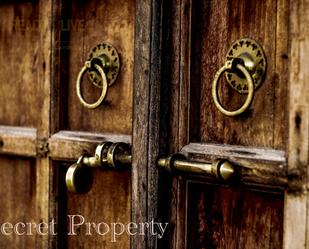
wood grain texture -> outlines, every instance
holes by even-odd
[[[14,127],[12,126],[0,126],[0,154],[8,154],[19,155],[28,157],[32,157],[36,156],[37,152],[37,132],[35,128]]]
[[[43,0],[39,2],[39,20],[41,20],[40,31],[40,50],[37,68],[39,72],[38,76],[39,86],[39,93],[42,99],[41,102],[37,102],[40,106],[41,110],[38,117],[37,132],[38,139],[37,150],[39,157],[36,162],[36,213],[40,218],[42,222],[48,223],[52,218],[50,214],[50,195],[51,191],[50,186],[51,163],[50,158],[47,157],[48,149],[48,144],[46,142],[50,135],[52,119],[51,118],[51,91],[52,85],[51,55],[54,48],[52,40],[53,41],[52,9],[54,4],[53,0]],[[36,247],[44,248],[48,248],[50,241],[54,239],[52,235],[42,237],[36,242]]]
[[[2,140],[1,153],[14,155],[17,163],[12,163],[13,170],[19,164],[18,174],[24,171],[25,178],[18,177],[20,183],[15,186],[15,191],[24,191],[24,187],[31,186],[31,197],[26,194],[23,200],[25,207],[30,201],[31,212],[23,214],[22,220],[36,221],[36,223],[49,221],[49,158],[31,160],[31,170],[27,161],[20,160],[17,156],[37,157],[40,151],[38,144],[49,137],[50,81],[49,61],[51,33],[50,19],[51,2],[47,1],[28,1],[8,3],[0,6],[1,16],[6,16],[1,21],[0,37],[1,41],[0,56],[0,62],[2,66],[0,90],[2,103],[0,109],[0,123],[11,126],[1,126]],[[33,236],[34,243],[25,247],[42,248],[47,248],[49,236]],[[3,197],[9,205],[15,204],[21,197],[12,193],[11,198]],[[12,177],[17,177],[14,173],[9,171],[5,184],[10,184]],[[26,245],[31,236],[24,238]],[[23,247],[21,242],[16,242],[19,247]],[[20,126],[28,126],[36,128],[24,128]],[[14,238],[18,241],[22,238]]]
[[[86,152],[93,153],[96,146],[103,141],[122,142],[132,142],[130,137],[132,126],[132,87],[133,49],[134,39],[133,34],[134,12],[135,5],[133,1],[73,1],[69,2],[61,1],[54,1],[53,12],[53,34],[52,69],[51,130],[53,134],[48,141],[50,154],[54,164],[51,174],[50,199],[50,215],[58,220],[63,226],[67,225],[66,214],[81,214],[92,222],[117,222],[130,223],[130,207],[131,193],[130,172],[94,171],[95,183],[90,193],[83,196],[66,193],[64,182],[65,173],[63,165],[70,161],[75,160],[82,154]],[[113,44],[119,52],[121,60],[121,70],[116,83],[109,91],[107,101],[99,108],[95,110],[89,110],[81,106],[76,96],[75,84],[77,75],[87,58],[92,48],[103,41]],[[106,236],[67,236],[67,231],[60,227],[59,236],[50,240],[50,247],[55,248],[61,247],[70,248],[84,247],[95,248],[107,247],[112,248],[130,248],[130,240],[128,236],[122,236],[116,243],[112,243]],[[95,99],[100,92],[93,87],[84,78],[83,89],[88,100]]]
[[[174,240],[172,248],[197,248],[198,239],[192,235],[190,231],[196,234],[199,228],[193,230],[201,223],[213,222],[208,212],[199,211],[188,201],[194,193],[187,191],[188,179],[194,180],[198,197],[195,203],[203,203],[203,194],[205,203],[210,197],[214,199],[222,199],[222,203],[229,203],[230,197],[224,196],[225,192],[239,197],[245,195],[247,200],[244,210],[249,216],[256,211],[255,216],[243,222],[248,224],[247,230],[253,233],[245,235],[235,248],[254,248],[256,243],[258,248],[280,248],[282,244],[282,216],[283,204],[282,189],[288,185],[288,174],[286,164],[287,156],[284,152],[287,147],[287,112],[288,46],[288,1],[182,1],[172,1],[180,9],[174,8],[175,13],[171,17],[176,24],[172,30],[171,44],[175,47],[171,83],[173,88],[171,102],[172,117],[170,123],[170,153],[177,152],[184,146],[182,151],[192,159],[203,161],[219,157],[228,158],[245,167],[241,182],[246,184],[246,188],[242,184],[221,189],[216,182],[205,179],[209,186],[213,184],[213,190],[199,189],[201,183],[195,176],[182,175],[173,181],[171,212],[171,224],[173,228]],[[254,101],[249,111],[240,117],[233,118],[225,117],[214,107],[211,95],[211,84],[214,74],[223,64],[226,52],[232,42],[243,37],[249,37],[257,40],[265,49],[268,65],[266,78],[263,84],[256,92]],[[245,96],[240,96],[228,87],[222,79],[220,90],[224,105],[230,108],[239,107],[244,100]],[[281,190],[275,196],[276,204],[272,205],[271,201],[273,194],[262,194],[272,189],[264,189],[263,182]],[[230,248],[229,244],[219,243],[212,245],[212,238],[206,243],[200,244],[200,248]],[[274,243],[261,242],[251,243],[259,238],[271,236]],[[267,210],[255,209],[255,203],[263,203],[267,206]],[[281,216],[276,225],[270,225],[271,219],[275,220],[279,212]],[[205,237],[210,236],[211,231],[200,230],[200,235]],[[256,189],[256,184],[261,187],[257,193],[251,194],[250,189]],[[268,221],[264,223],[258,223],[259,214]],[[255,233],[256,224],[263,233]],[[231,213],[230,218],[234,219],[238,214]],[[234,225],[234,231],[241,229],[238,225]],[[190,221],[187,215],[195,215]],[[224,144],[237,145],[233,148]],[[257,149],[254,147],[263,147],[268,149]],[[188,209],[189,206],[195,208],[194,211]],[[259,196],[257,202],[255,202],[255,196]],[[275,231],[269,228],[276,226]]]
[[[0,156],[0,180],[2,184],[0,191],[1,200],[0,217],[0,223],[10,222],[10,223],[15,224],[18,222],[32,222],[39,223],[41,218],[36,208],[36,204],[39,200],[37,194],[36,182],[37,178],[36,173],[36,162],[32,159],[23,159],[5,156]],[[9,235],[0,234],[0,248],[10,248],[14,249],[23,248],[41,248],[35,246],[41,242],[41,237],[34,232],[33,235],[29,235],[19,236],[15,234]]]
[[[196,141],[255,146],[281,149],[285,149],[286,143],[284,127],[286,118],[283,111],[275,111],[286,109],[285,60],[276,54],[277,31],[277,5],[276,1],[267,0],[263,1],[240,1],[194,1],[194,8],[195,22],[191,24],[194,27],[192,41],[191,87],[192,91],[190,112],[199,115],[198,122],[190,130],[196,136],[191,139]],[[248,37],[257,40],[262,46],[267,58],[267,71],[265,80],[260,88],[255,91],[253,103],[246,114],[232,118],[225,116],[216,109],[211,96],[211,83],[216,72],[224,63],[227,50],[234,41],[244,37]],[[223,106],[229,109],[233,110],[241,106],[247,96],[239,94],[228,86],[225,80],[221,80],[219,89]],[[287,40],[282,36],[279,40],[281,52],[286,51]],[[280,66],[276,69],[276,62]],[[282,27],[278,32],[282,32]]]
[[[276,70],[274,84],[274,101],[275,99],[274,107],[274,111],[275,115],[274,120],[274,148],[278,148],[280,149],[287,150],[288,146],[288,134],[286,131],[289,124],[288,117],[289,104],[285,96],[289,95],[288,91],[289,71],[289,20],[290,22],[289,13],[289,0],[277,0],[277,10],[276,41]]]
[[[39,20],[39,9],[38,2],[35,3],[27,2],[13,4],[9,3],[0,5],[0,15],[6,18],[1,18],[0,25],[0,62],[1,66],[0,75],[0,98],[2,103],[0,106],[0,124],[4,125],[27,126],[36,127],[37,125],[43,96],[40,90],[40,68],[39,64],[40,50],[40,26],[44,20]]]
[[[291,177],[290,182],[297,181],[300,187],[293,191],[287,191],[285,198],[284,233],[284,249],[293,248],[297,249],[304,248],[308,248],[309,243],[308,220],[309,222],[308,209],[309,200],[308,195],[308,175],[309,153],[309,89],[307,79],[309,76],[308,66],[309,68],[309,60],[307,55],[309,51],[309,31],[308,27],[305,23],[309,21],[309,1],[290,1],[290,23],[289,28],[290,32],[289,75],[289,129],[288,166]]]
[[[165,152],[167,145],[167,114],[170,110],[166,104],[169,100],[168,90],[169,86],[163,83],[162,71],[167,75],[168,63],[162,65],[162,57],[168,48],[164,42],[162,36],[162,26],[166,19],[161,15],[165,5],[169,5],[169,1],[154,1],[150,0],[144,1],[140,0],[136,2],[136,17],[144,17],[135,19],[135,26],[134,93],[133,102],[134,110],[133,114],[132,155],[132,221],[139,223],[146,220],[154,220],[157,222],[165,222],[167,218],[168,203],[166,194],[169,184],[165,177],[160,176],[156,166],[156,160],[160,153]],[[156,235],[155,237],[148,233],[144,236],[137,235],[132,237],[131,246],[132,249],[157,248],[164,248],[168,242],[168,235],[160,241]]]
[[[101,134],[86,132],[77,132],[65,131],[61,131],[51,136],[52,137],[48,140],[49,148],[49,156],[54,160],[76,160],[81,155],[85,153],[93,154],[97,145],[101,143],[106,141],[131,143],[131,136],[127,135],[105,134]]]
[[[150,52],[151,46],[151,1],[149,0],[145,1],[141,0],[137,0],[135,16],[143,16],[143,20],[139,18],[135,18],[135,33],[134,56],[134,70],[133,105],[134,107],[133,112],[132,155],[134,155],[132,159],[132,198],[131,202],[132,212],[132,222],[138,223],[148,218],[148,198],[147,189],[148,181],[147,176],[149,164],[148,160],[149,146],[149,117],[150,103],[149,105],[150,93],[150,66],[151,56]],[[131,249],[143,249],[148,247],[148,238],[143,236],[136,236],[131,237]]]
[[[168,139],[169,143],[169,153],[174,153],[180,151],[183,146],[188,143],[188,137],[186,124],[188,115],[187,104],[187,99],[182,98],[187,94],[185,90],[189,83],[189,73],[188,75],[189,58],[182,58],[187,54],[190,47],[188,40],[190,41],[189,26],[191,15],[188,10],[191,10],[190,1],[172,0],[172,7],[166,10],[169,17],[169,22],[165,24],[169,27],[169,39],[165,39],[170,45],[169,53],[171,58],[170,61],[169,71],[170,77],[170,94],[171,96],[169,102],[170,113],[169,122],[169,135]],[[173,177],[172,183],[169,194],[170,198],[170,204],[169,211],[170,215],[169,220],[170,242],[170,248],[185,249],[185,239],[186,234],[185,219],[181,219],[186,216],[185,199],[183,193],[186,185],[184,181],[177,177]],[[180,76],[184,81],[183,83],[180,79]],[[187,42],[182,42],[182,38],[186,41]],[[187,6],[187,11],[185,11],[185,6]],[[183,106],[180,105],[181,102]]]
[[[188,215],[187,222],[187,249],[225,248],[234,249],[238,248],[247,249],[282,248],[282,235],[283,233],[281,224],[283,220],[283,197],[241,189],[233,189],[190,183],[188,184],[187,215]],[[254,205],[251,204],[254,199]]]
[[[237,167],[237,184],[243,184],[249,186],[274,189],[278,188],[285,189],[288,185],[287,165],[285,152],[276,150],[255,148],[242,146],[221,145],[192,143],[182,148],[181,152],[186,155],[189,159],[194,160],[208,162],[223,158],[228,160]]]
[[[120,222],[127,225],[130,221],[131,210],[130,206],[131,196],[131,187],[130,172],[125,172],[105,171],[95,170],[94,174],[95,176],[94,183],[90,192],[84,195],[78,195],[70,193],[67,193],[67,214],[70,215],[79,214],[85,216],[85,221],[97,223],[104,222],[110,225],[111,223]],[[103,248],[116,249],[121,248],[126,249],[130,249],[130,240],[129,235],[125,233],[121,236],[117,237],[117,242],[112,242],[111,232],[104,236],[93,233],[93,236],[85,235],[87,227],[83,226],[78,231],[78,236],[67,236],[67,248],[90,248],[99,249]],[[115,181],[117,178],[117,184]]]
[[[66,117],[72,106],[68,110],[67,97],[72,96],[67,87],[67,79],[73,79],[68,73],[71,64],[75,66],[75,71],[79,69],[75,59],[85,59],[90,48],[101,41],[103,32],[113,44],[113,39],[117,40],[115,46],[119,49],[123,65],[123,72],[118,79],[122,82],[110,95],[112,103],[121,102],[120,106],[109,104],[111,114],[117,112],[115,117],[109,113],[109,120],[102,121],[102,112],[98,112],[94,116],[90,111],[82,124],[74,112],[72,129],[94,131],[101,131],[108,127],[115,134],[108,136],[108,140],[130,142],[130,136],[117,134],[131,134],[133,45],[133,37],[134,3],[126,1],[115,4],[111,1],[102,3],[98,1],[65,3],[59,0],[44,0],[40,1],[13,1],[0,5],[1,16],[5,16],[0,23],[0,53],[4,67],[0,84],[1,96],[0,123],[8,126],[0,126],[1,133],[0,153],[12,154],[14,158],[1,158],[1,167],[12,167],[1,174],[7,187],[2,189],[6,192],[1,195],[6,204],[1,209],[2,214],[9,222],[22,221],[47,222],[54,217],[59,223],[59,236],[46,236],[12,237],[2,240],[2,247],[21,248],[58,248],[65,246],[74,248],[87,243],[91,247],[102,248],[102,242],[98,237],[67,240],[65,232],[60,226],[66,225],[66,213],[75,212],[75,207],[82,207],[78,210],[93,221],[97,218],[107,217],[110,222],[120,221],[126,223],[130,222],[130,206],[131,194],[130,172],[100,172],[95,175],[96,183],[89,201],[70,194],[69,201],[63,193],[65,189],[63,167],[59,167],[53,160],[75,160],[77,155],[103,141],[104,135],[79,133],[77,138],[76,134],[68,132],[57,134],[50,138],[50,133],[55,132],[62,128],[71,128],[71,124]],[[50,141],[52,161],[49,157],[21,161],[17,156],[37,157],[39,141]],[[93,21],[94,25],[75,30],[81,13],[83,20]],[[129,248],[131,240],[127,237],[122,237],[115,247]],[[63,22],[73,21],[70,34],[66,33]],[[68,37],[72,37],[74,46],[68,48]],[[85,200],[90,203],[91,207],[81,205]],[[16,26],[17,17],[21,20],[21,27]],[[101,214],[94,213],[92,208],[96,208]],[[115,188],[115,180],[122,181]],[[36,128],[21,128],[20,126],[31,126]],[[84,44],[74,42],[82,39]],[[102,211],[102,206],[110,207]],[[24,211],[22,218],[17,216]],[[119,202],[114,201],[116,194]],[[7,125],[14,125],[20,127],[11,127]],[[75,49],[82,53],[75,53]],[[21,205],[15,208],[16,203]],[[71,14],[66,10],[72,10]]]
[[[127,134],[131,134],[132,126],[132,98],[133,64],[134,26],[134,18],[135,4],[134,0],[106,1],[92,0],[94,1],[73,1],[68,8],[70,14],[66,13],[67,20],[72,22],[71,26],[64,26],[65,29],[69,29],[69,34],[64,39],[62,49],[67,51],[67,61],[62,76],[64,80],[68,81],[61,84],[68,84],[67,94],[63,97],[68,99],[67,104],[67,122],[62,129],[103,132]],[[87,109],[81,105],[77,97],[75,88],[77,75],[83,66],[92,48],[102,42],[109,42],[116,48],[120,56],[121,62],[121,66],[120,73],[114,85],[109,90],[106,100],[102,106],[94,110]],[[95,87],[85,78],[82,86],[82,90],[87,101],[92,102],[96,101],[101,93],[100,89]]]

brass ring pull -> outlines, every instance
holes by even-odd
[[[219,111],[228,116],[234,116],[238,115],[242,113],[248,108],[252,101],[253,97],[254,89],[254,85],[253,80],[249,72],[246,68],[245,66],[240,63],[235,64],[236,69],[240,70],[246,78],[248,87],[248,94],[245,103],[237,110],[233,111],[229,111],[223,108],[223,107],[220,103],[218,96],[218,90],[217,92],[218,87],[218,83],[221,76],[225,71],[231,71],[233,66],[232,67],[233,61],[227,61],[224,66],[219,69],[216,73],[212,84],[212,95],[215,105],[218,109]]]
[[[83,106],[92,109],[99,107],[105,99],[107,95],[108,88],[114,84],[116,80],[120,70],[120,58],[116,49],[109,43],[103,42],[94,47],[89,55],[88,59],[78,75],[76,83],[76,91],[78,98]],[[82,94],[81,87],[82,80],[86,71],[89,71],[89,81],[95,86],[102,89],[101,94],[99,98],[96,102],[92,103],[87,103]]]
[[[84,66],[79,73],[77,78],[76,85],[76,92],[79,99],[82,104],[83,105],[88,108],[91,109],[97,108],[97,107],[101,105],[101,104],[104,100],[107,94],[108,86],[106,75],[103,69],[103,68],[96,64],[94,64],[95,69],[98,71],[102,79],[102,84],[101,88],[102,88],[101,94],[99,98],[96,102],[92,103],[87,103],[84,99],[82,95],[81,88],[81,83],[85,72],[91,68],[91,62],[87,60]]]

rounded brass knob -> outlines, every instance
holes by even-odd
[[[79,193],[86,193],[91,189],[93,182],[93,174],[91,168],[87,167],[83,162],[83,157],[85,156],[81,156],[76,163],[70,166],[66,174],[66,185],[68,190],[72,192]]]
[[[77,78],[76,85],[76,92],[81,104],[90,109],[92,109],[96,108],[101,105],[101,104],[104,100],[107,94],[108,86],[106,75],[102,67],[101,68],[98,64],[94,64],[94,68],[98,71],[102,79],[102,85],[98,86],[99,87],[102,89],[101,92],[101,94],[99,98],[96,102],[92,103],[87,103],[83,97],[81,90],[81,83],[85,72],[91,69],[91,61],[86,61],[85,65],[84,66],[79,73]]]
[[[225,71],[231,71],[232,67],[233,61],[227,61],[224,66],[219,69],[216,73],[212,84],[212,95],[215,105],[219,111],[228,116],[234,116],[239,115],[245,111],[250,105],[252,101],[253,97],[254,89],[254,85],[253,80],[249,72],[246,68],[245,66],[240,63],[236,63],[235,67],[242,72],[245,77],[247,81],[248,87],[248,94],[245,103],[237,110],[233,111],[229,111],[225,109],[224,108],[220,103],[218,96],[218,83],[221,76]]]

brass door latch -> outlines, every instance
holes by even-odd
[[[182,154],[174,154],[164,158],[158,158],[157,163],[158,167],[162,168],[172,173],[181,172],[188,172],[206,176],[211,176],[217,179],[225,181],[229,180],[235,176],[236,171],[234,166],[229,161],[221,159],[215,161],[211,163],[206,163],[195,161],[191,161],[186,159],[186,157]]]
[[[253,99],[254,91],[257,87],[259,87],[264,79],[265,74],[266,70],[266,59],[262,47],[255,41],[251,39],[245,38],[237,41],[230,47],[226,56],[226,63],[216,73],[212,85],[212,95],[215,105],[219,111],[228,116],[235,116],[240,114],[244,112],[250,105]],[[247,92],[247,97],[245,103],[237,110],[233,111],[229,111],[224,108],[221,104],[218,97],[218,83],[221,76],[224,72],[227,81],[230,86],[238,92],[242,94]]]
[[[125,143],[120,143],[104,142],[96,147],[94,156],[90,156],[84,155],[80,156],[76,163],[70,166],[66,174],[66,185],[68,190],[77,193],[84,193],[88,192],[91,188],[93,181],[93,170],[90,168],[97,168],[121,170],[125,170],[131,168],[131,148],[129,144]]]
[[[76,85],[76,92],[81,104],[88,108],[93,109],[99,107],[107,96],[108,88],[114,84],[116,80],[120,70],[120,59],[116,49],[112,45],[108,43],[102,43],[93,48],[89,56],[89,59],[86,61],[84,66],[79,73],[77,78]],[[87,71],[89,72],[89,79],[92,84],[101,89],[101,94],[98,100],[94,103],[87,103],[82,94],[81,87],[82,80],[84,76]]]

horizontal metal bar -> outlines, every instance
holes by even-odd
[[[158,159],[157,164],[160,167],[170,171],[171,172],[178,172],[176,171],[188,172],[201,175],[213,176],[214,177],[221,180],[229,180],[234,176],[236,172],[235,167],[231,163],[226,160],[216,160],[212,163],[205,163],[196,161],[192,161],[188,160],[181,154],[174,154],[166,158],[162,158]]]

